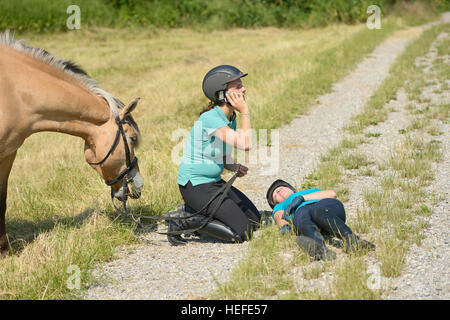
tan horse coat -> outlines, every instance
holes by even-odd
[[[0,35],[0,253],[4,254],[8,250],[5,223],[6,202],[8,179],[16,153],[26,138],[32,134],[43,131],[60,132],[80,137],[85,140],[85,157],[88,162],[95,162],[102,159],[111,146],[117,131],[117,125],[114,120],[114,115],[118,115],[121,119],[127,118],[132,123],[123,126],[128,139],[128,144],[134,156],[134,141],[139,139],[139,132],[135,123],[129,114],[132,110],[123,107],[121,102],[102,89],[80,69],[69,62],[58,59],[42,49],[28,47],[13,39],[8,31]],[[124,142],[120,141],[117,147],[105,163],[100,166],[92,166],[104,180],[111,180],[125,167]],[[120,187],[119,183],[111,187],[115,190]]]

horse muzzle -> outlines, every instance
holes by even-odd
[[[113,190],[112,191],[113,196],[118,200],[123,201],[124,197],[129,197],[133,199],[137,199],[140,198],[143,187],[143,179],[136,167],[129,173],[128,177],[123,178],[126,179],[126,183],[122,183],[121,187],[117,191]]]

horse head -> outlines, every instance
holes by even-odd
[[[137,158],[134,151],[137,146],[140,139],[140,135],[139,130],[130,113],[135,109],[140,98],[136,98],[126,107],[119,109],[118,114],[114,115],[110,120],[100,126],[93,137],[93,141],[86,142],[85,147],[85,156],[86,160],[99,174],[111,188],[111,195],[121,201],[129,197],[136,199],[140,197],[143,186],[143,179],[139,171],[139,167],[137,163]]]

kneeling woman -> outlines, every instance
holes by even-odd
[[[177,182],[186,206],[195,212],[202,209],[226,182],[221,177],[224,168],[231,171],[236,171],[238,167],[232,158],[231,153],[234,147],[245,150],[249,150],[251,146],[250,133],[251,126],[249,109],[245,97],[246,90],[240,79],[246,75],[233,66],[221,65],[210,70],[203,79],[203,90],[205,94],[211,101],[203,111],[191,130],[184,149],[182,159],[179,168]],[[215,213],[214,217],[232,230],[236,236],[232,239],[238,242],[250,239],[253,230],[258,226],[260,219],[260,214],[252,202],[241,192],[236,187],[231,187],[228,194],[224,199]],[[236,112],[241,113],[242,127],[240,131],[236,132]],[[189,220],[179,222],[178,228],[189,229],[198,225],[189,226]],[[215,206],[220,197],[216,197],[204,214],[209,215]],[[246,175],[248,168],[240,165],[240,177]]]
[[[297,242],[299,246],[315,259],[319,260],[323,259],[327,260],[335,258],[335,254],[327,248],[322,234],[335,236],[344,240],[346,253],[358,249],[373,249],[376,247],[371,243],[361,239],[356,235],[352,231],[345,223],[346,219],[345,210],[343,204],[338,200],[335,192],[331,190],[309,189],[298,192],[288,183],[282,180],[276,180],[269,188],[266,196],[269,204],[273,210],[273,216],[283,235],[291,230],[288,220],[292,221],[297,237]]]

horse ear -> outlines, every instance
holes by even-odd
[[[130,114],[136,107],[138,102],[139,102],[140,98],[141,97],[137,97],[126,107],[122,109],[121,116],[122,119],[126,116]]]

